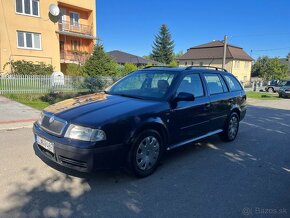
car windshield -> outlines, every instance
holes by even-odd
[[[288,81],[281,81],[277,84],[280,85],[284,86],[287,82]]]
[[[151,71],[145,70],[147,71],[138,71],[131,74],[125,77],[105,91],[109,94],[114,95],[118,95],[135,98],[146,99],[152,99],[161,100],[165,96],[168,91],[175,76],[175,72],[157,71]]]

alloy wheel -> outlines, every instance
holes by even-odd
[[[228,135],[229,139],[234,139],[236,137],[238,130],[238,118],[235,116],[234,116],[230,119],[229,124],[228,131]]]

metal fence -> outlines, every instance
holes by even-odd
[[[73,77],[69,76],[59,77],[46,76],[30,75],[8,75],[6,76],[0,76],[0,94],[4,94],[13,93],[17,94],[24,93],[38,93],[61,92],[80,92],[97,91],[102,90],[106,87],[110,85],[118,79],[110,77],[98,77],[94,78],[82,77]]]

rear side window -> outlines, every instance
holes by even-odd
[[[210,95],[217,94],[225,92],[227,92],[227,89],[223,81],[222,82],[222,78],[220,78],[218,74],[205,74],[205,78]]]
[[[237,91],[242,90],[242,88],[240,84],[237,80],[237,79],[232,76],[225,75],[224,77],[227,83],[228,84],[231,91]]]
[[[179,88],[177,89],[177,93],[184,92],[192,94],[196,97],[199,97],[204,96],[204,91],[202,83],[199,75],[197,74],[193,74],[185,76],[180,84]]]

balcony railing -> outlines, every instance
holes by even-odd
[[[89,25],[85,25],[76,23],[72,24],[69,22],[62,21],[62,22],[58,24],[59,26],[59,31],[63,31],[68,32],[81,34],[91,36],[93,36],[93,27]]]
[[[69,62],[81,64],[84,64],[86,60],[90,57],[90,54],[88,52],[76,51],[61,51],[60,54],[60,58],[62,61],[63,62]]]

